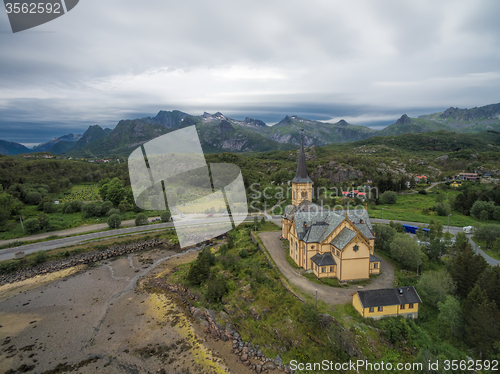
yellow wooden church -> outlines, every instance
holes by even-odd
[[[290,255],[297,265],[307,270],[311,269],[317,278],[330,277],[335,277],[342,281],[362,279],[367,279],[372,274],[380,274],[380,260],[374,256],[374,238],[373,228],[366,209],[328,210],[312,202],[313,194],[313,183],[308,174],[304,149],[302,140],[299,156],[296,175],[291,182],[292,186],[292,205],[286,206],[282,221],[282,237],[289,241]]]

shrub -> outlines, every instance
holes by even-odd
[[[120,209],[114,208],[112,209],[110,209],[107,213],[108,216],[114,215],[115,214],[120,215],[121,213]]]
[[[135,225],[138,226],[147,225],[148,223],[148,219],[146,215],[142,213],[138,214],[135,220]]]
[[[227,286],[226,282],[222,276],[212,276],[209,281],[208,284],[206,296],[207,300],[211,302],[219,302],[222,298],[227,292]]]
[[[224,256],[227,254],[228,248],[227,244],[223,244],[219,247],[219,251],[223,257]]]
[[[29,218],[24,222],[24,226],[26,231],[31,234],[36,232],[40,230],[40,222],[38,218]]]
[[[246,248],[242,248],[239,252],[238,255],[242,258],[247,258],[248,256],[248,252]]]
[[[24,200],[25,200],[26,203],[32,205],[38,205],[40,202],[42,198],[42,196],[39,192],[33,191],[27,193]]]
[[[428,194],[427,190],[423,189],[420,189],[418,192],[419,194],[426,195]]]
[[[109,228],[114,229],[119,228],[121,225],[121,219],[119,214],[112,214],[108,219],[107,223]]]
[[[171,216],[170,212],[166,211],[165,211],[161,213],[160,217],[162,222],[166,222],[170,221]]]
[[[385,191],[380,197],[382,203],[387,204],[395,204],[397,200],[397,194],[393,191]]]
[[[45,202],[42,209],[44,213],[49,213],[47,214],[54,213],[56,210],[57,212],[57,206],[52,202]]]

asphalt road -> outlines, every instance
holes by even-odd
[[[124,235],[167,228],[175,226],[173,222],[169,222],[167,223],[161,223],[150,225],[129,227],[113,230],[104,231],[57,239],[10,248],[0,250],[0,261],[12,259],[14,258],[16,252],[21,251],[25,252],[25,255],[42,250],[48,250],[75,245],[84,241],[91,240],[102,239],[113,236]],[[182,221],[183,225],[186,225],[192,222],[192,224],[198,226],[218,223],[226,220],[226,217],[212,217],[210,218],[204,218]],[[253,216],[249,216],[245,221],[253,221]]]

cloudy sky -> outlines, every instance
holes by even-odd
[[[219,111],[235,119],[258,118],[271,125],[289,114],[311,119],[339,121],[342,117],[352,123],[380,127],[392,123],[404,113],[413,117],[443,110],[451,106],[467,108],[500,102],[500,1],[456,1],[342,1],[320,0],[303,1],[287,0],[262,1],[218,0],[211,1],[131,0],[82,0],[71,12],[47,24],[14,35],[11,31],[6,12],[0,11],[0,139],[30,144],[46,141],[57,135],[82,132],[91,124],[112,127],[120,120],[154,115],[160,110],[178,109],[195,115]]]

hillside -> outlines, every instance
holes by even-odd
[[[31,150],[23,145],[18,143],[1,140],[0,141],[0,154],[7,155],[17,155],[23,153],[28,153],[32,152]]]
[[[69,149],[74,146],[77,141],[82,137],[82,134],[75,134],[71,133],[63,136],[56,137],[47,142],[39,144],[33,147],[33,152],[41,152],[48,151],[52,153],[63,153],[66,151],[60,152],[60,150]],[[55,148],[52,147],[61,142],[68,143],[64,146],[60,146]],[[52,148],[54,150],[49,150]],[[71,147],[69,146],[71,143]]]
[[[468,133],[475,133],[490,130],[500,130],[500,104],[494,104],[485,106],[468,109],[462,109],[450,107],[445,111],[426,115],[422,115],[417,118],[410,118],[405,114],[393,124],[378,132],[377,135],[383,136],[388,135],[398,135],[406,133],[429,132],[443,130]]]
[[[335,124],[304,119],[296,116],[287,116],[275,125],[269,128],[265,129],[264,133],[270,138],[281,143],[288,143],[300,145],[300,130],[304,128],[304,144],[308,146],[311,145],[325,145],[331,143],[344,143],[364,139],[374,135],[378,132],[365,126],[352,125],[343,120],[336,123]]]

